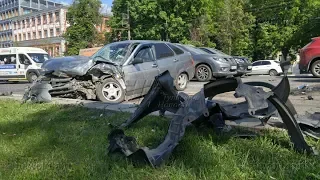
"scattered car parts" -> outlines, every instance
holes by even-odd
[[[108,149],[110,153],[118,151],[122,152],[127,156],[138,162],[148,162],[154,167],[161,165],[163,161],[167,159],[184,135],[186,127],[191,124],[200,124],[204,123],[209,124],[215,121],[220,121],[224,117],[231,116],[226,113],[221,106],[208,98],[224,92],[232,91],[236,91],[235,97],[245,97],[248,104],[247,111],[249,115],[255,115],[258,111],[266,109],[269,107],[268,101],[275,107],[287,128],[291,140],[294,146],[294,149],[300,152],[306,152],[310,154],[316,154],[317,152],[307,144],[298,123],[290,110],[278,96],[275,91],[266,92],[261,88],[243,84],[239,78],[234,78],[218,80],[214,82],[207,83],[201,91],[190,97],[183,92],[177,93],[173,87],[173,79],[170,75],[170,73],[166,71],[155,78],[153,85],[134,114],[125,122],[116,129],[111,132],[108,137],[110,144]],[[168,132],[164,140],[159,146],[154,149],[150,149],[146,147],[140,147],[137,143],[134,137],[129,137],[125,135],[123,129],[129,127],[140,120],[145,116],[154,111],[159,111],[163,114],[166,110],[175,114],[171,120]],[[287,83],[284,79],[281,83]],[[225,125],[222,123],[221,129]],[[212,123],[217,125],[218,123]]]

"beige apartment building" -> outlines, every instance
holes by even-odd
[[[65,50],[65,40],[61,36],[68,26],[66,22],[66,16],[67,8],[62,5],[62,4],[46,0],[2,0],[0,3],[0,48],[6,47],[19,46],[40,47],[46,50],[50,55],[55,56],[62,55]]]
[[[66,42],[62,36],[66,31],[69,26],[66,19],[68,7],[50,0],[0,0],[0,48],[16,46],[21,47],[39,47],[45,50],[53,57],[62,56],[66,50]],[[106,26],[106,22],[109,20],[109,16],[103,15],[103,19],[100,25],[96,25],[98,32],[102,34],[106,31],[110,33],[110,28]]]
[[[52,9],[41,10],[37,12],[33,12],[29,14],[16,17],[12,18],[13,40],[14,41],[13,45],[16,46],[40,47],[46,51],[52,56],[61,56],[65,51],[65,41],[62,36],[68,26],[66,22],[66,18],[67,8],[65,7],[50,8]]]

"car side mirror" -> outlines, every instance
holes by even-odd
[[[138,64],[140,64],[144,62],[142,58],[138,57],[135,57],[132,63],[133,65]]]

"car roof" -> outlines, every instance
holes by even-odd
[[[273,61],[274,62],[278,60],[258,60],[254,62],[267,61]]]
[[[154,43],[169,43],[171,42],[156,40],[125,40],[127,41],[123,41],[113,42],[113,44],[128,43],[132,44],[133,43],[139,43],[143,44]]]

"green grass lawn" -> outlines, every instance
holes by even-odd
[[[210,128],[198,130],[193,127],[187,128],[186,135],[177,147],[169,160],[159,168],[153,169],[149,165],[136,167],[127,159],[120,154],[113,154],[109,156],[107,152],[108,143],[107,136],[111,129],[108,127],[108,123],[119,124],[127,119],[130,114],[96,110],[91,110],[80,107],[55,105],[51,104],[19,104],[19,102],[1,100],[0,105],[0,179],[123,179],[244,179],[320,179],[320,158],[297,153],[293,151],[288,137],[285,133],[275,132],[265,132],[263,136],[252,139],[241,139],[228,136],[216,136]],[[136,136],[139,144],[152,147],[160,143],[166,133],[169,121],[164,118],[149,116],[136,124],[130,129],[126,131],[127,135]],[[320,143],[308,139],[308,143],[320,149]]]

